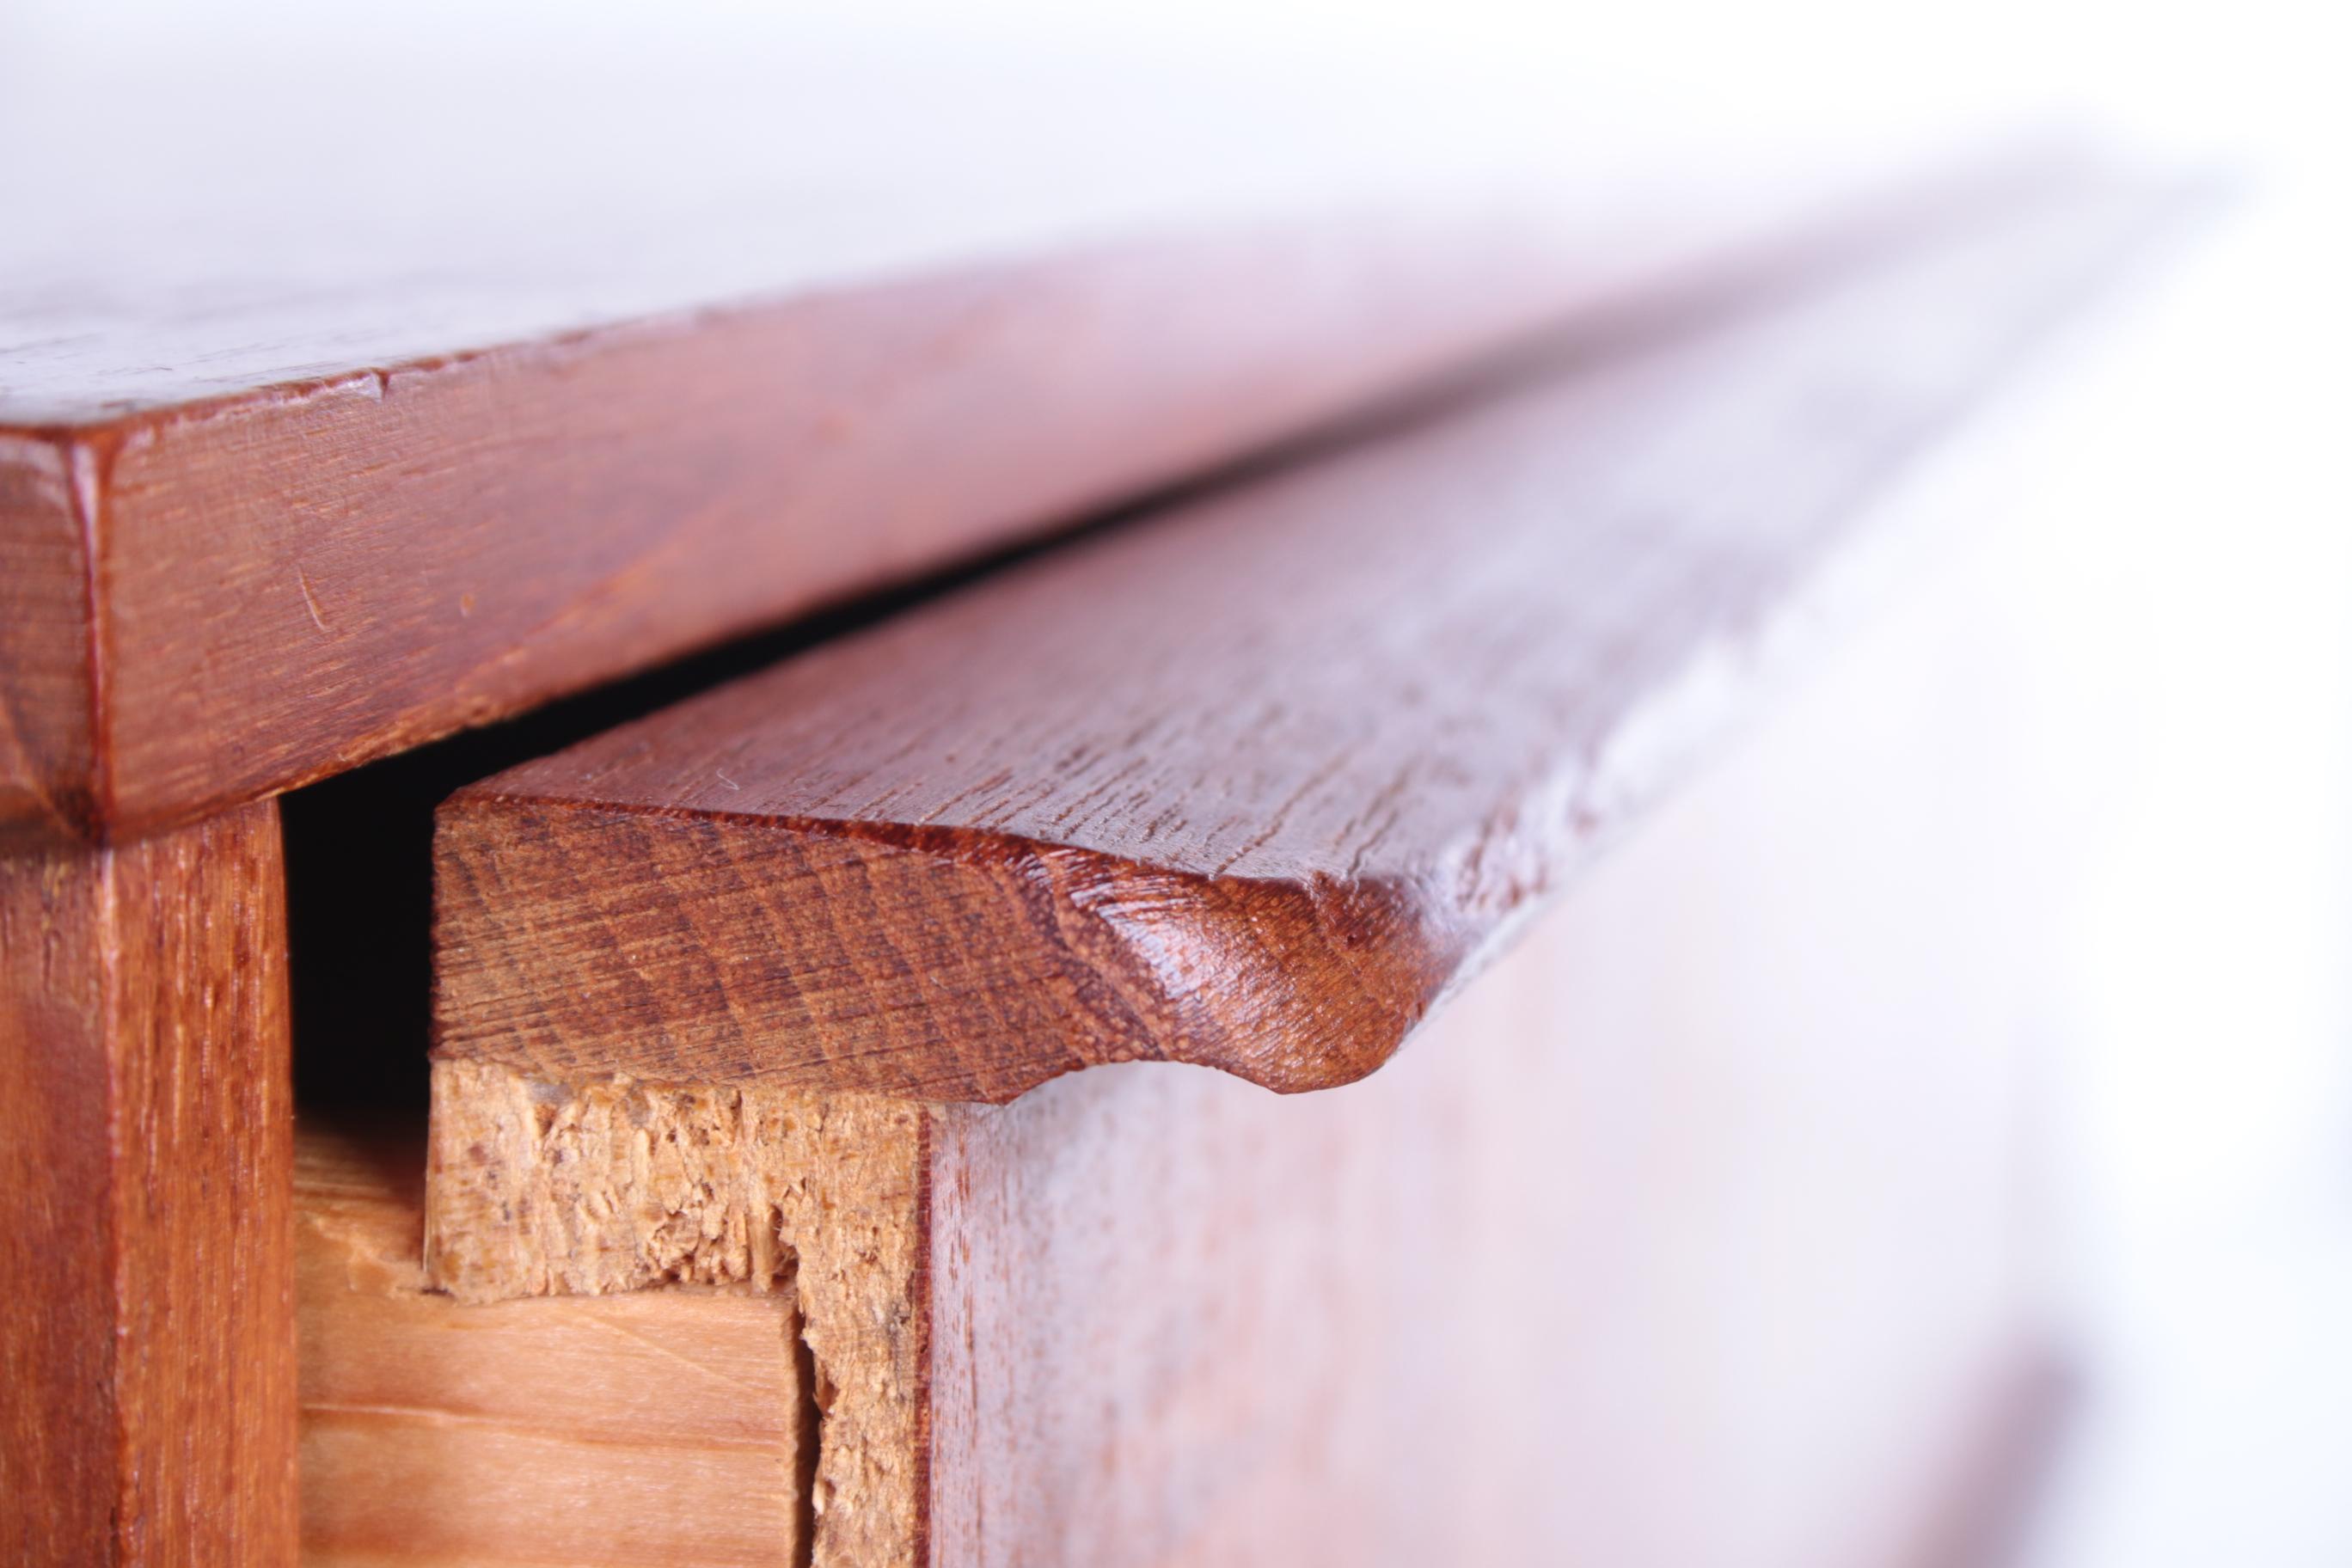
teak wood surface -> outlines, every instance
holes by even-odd
[[[0,1261],[13,1285],[1,1322],[0,1561],[32,1565],[205,1565],[215,1568],[290,1568],[295,1559],[295,1335],[289,1215],[291,1119],[283,889],[277,806],[262,802],[178,831],[110,848],[66,847],[0,859]]]
[[[176,232],[122,256],[44,253],[37,225],[0,242],[15,292],[0,311],[0,838],[120,837],[280,790],[949,563],[1233,459],[1630,300],[1712,285],[1885,215],[1938,182],[2014,177],[2011,160],[1894,181],[1883,168],[1721,185],[1576,184],[1297,205],[1282,216],[1128,201],[1119,221],[997,234],[952,204],[886,247],[826,240],[840,214],[793,226],[790,198],[666,235],[647,275],[552,309],[587,258],[560,250],[471,264],[471,248],[375,256],[346,279],[265,250],[224,258]]]
[[[2007,645],[2026,595],[2014,559],[1908,573],[1934,603],[1898,602],[1825,680],[1670,803],[1474,986],[1460,981],[1659,784],[1868,554],[1853,533],[1887,500],[1884,481],[2119,259],[2164,202],[2100,186],[1933,237],[1756,310],[1087,543],[802,661],[484,784],[446,807],[427,1268],[463,1301],[793,1281],[821,1388],[814,1564],[1664,1561],[1730,1568],[1926,1562],[2007,1417],[2000,1395],[2035,1326],[2013,1200],[2037,958],[2070,841],[2035,772],[2039,667]],[[1039,1081],[1118,1055],[1202,1062],[1288,1088],[1320,1087],[1376,1066],[1414,1018],[1378,1005],[1423,972],[1369,967],[1463,928],[1453,1001],[1405,1060],[1346,1090],[1284,1101],[1218,1075],[1140,1061]],[[1394,926],[1319,918],[1417,854],[1457,876],[1406,877]]]
[[[2016,1200],[2038,1024],[2035,965],[2063,918],[2064,868],[2084,837],[2046,788],[2032,603],[2015,566],[2031,550],[1925,552],[1773,701],[1769,718],[1654,813],[1387,1068],[1343,1090],[1283,1099],[1201,1068],[1136,1063],[1066,1076],[1005,1106],[920,1104],[796,1088],[533,1079],[475,1061],[440,1064],[431,1211],[443,1283],[466,1300],[795,1280],[819,1373],[835,1391],[819,1428],[815,1568],[1086,1563],[1098,1568],[1669,1562],[1680,1568],[1927,1568],[1954,1559],[1915,1549],[1964,1486],[2034,1324]],[[1948,473],[1924,486],[1931,509],[1953,499]]]
[[[1081,1066],[1145,1058],[1204,1063],[1282,1091],[1330,1088],[1369,1073],[1709,736],[1843,550],[1867,492],[1960,413],[2147,233],[2169,199],[2130,180],[2077,170],[1909,237],[1759,305],[1706,323],[1063,551],[880,627],[460,792],[441,811],[436,849],[437,1054],[555,1081],[616,1072],[658,1082],[785,1085],[1002,1102]]]

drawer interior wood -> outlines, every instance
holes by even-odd
[[[296,1208],[304,1561],[316,1568],[404,1563],[682,1564],[698,1568],[776,1568],[801,1560],[816,1427],[813,1372],[788,1277],[770,1291],[683,1288],[613,1296],[523,1300],[470,1308],[429,1289],[422,1266],[424,1143],[422,1125],[342,1130],[314,1119],[296,1139]]]

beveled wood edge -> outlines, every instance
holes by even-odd
[[[879,1094],[920,1100],[1004,1103],[1062,1074],[1108,1062],[1151,1058],[1209,1067],[1286,1094],[1337,1088],[1360,1079],[1390,1059],[1433,1010],[1485,967],[1613,835],[1669,790],[1726,730],[1726,690],[1664,689],[1563,779],[1534,786],[1532,795],[1606,803],[1567,809],[1562,850],[1501,903],[1465,907],[1439,879],[1212,877],[1083,847],[988,831],[670,807],[620,807],[530,792],[492,779],[460,791],[441,807],[436,828],[436,886],[491,870],[505,849],[497,837],[521,824],[588,863],[607,851],[595,841],[605,829],[732,835],[760,854],[790,841],[880,855],[946,879],[1053,880],[1055,862],[1076,866],[1075,879],[1142,877],[1188,890],[1184,942],[1125,943],[1072,931],[1058,917],[1013,931],[1003,957],[1007,969],[1076,990],[1116,991],[1143,1027],[1118,1038],[1007,1059],[966,1059],[953,1018],[943,1020],[929,1049],[828,1058],[814,1041],[807,1056],[765,1054],[736,1072],[678,1074],[677,1086],[718,1082]],[[1741,691],[1769,685],[1844,607],[1881,546],[1866,538],[1844,541],[1724,648]],[[1199,973],[1256,942],[1267,921],[1314,934],[1286,951],[1312,950],[1307,968],[1276,977],[1246,1028],[1150,1027],[1150,1020],[1178,1017]],[[592,1066],[547,1060],[494,1028],[458,1033],[445,1010],[436,1018],[436,1060],[488,1062],[549,1085],[593,1081],[609,1071],[637,1083],[669,1083],[667,1075],[629,1062]],[[2179,228],[2184,208],[2200,205],[2205,187],[2168,182],[2149,203],[2147,229],[2110,266]],[[1363,1004],[1336,1019],[1289,1000],[1337,992]],[[1358,960],[1386,969],[1390,983],[1357,995]]]
[[[772,593],[758,617],[700,626],[659,646],[544,681],[521,698],[419,700],[390,721],[343,730],[331,722],[287,755],[227,763],[210,782],[151,779],[108,689],[117,683],[110,628],[133,611],[107,595],[111,470],[119,455],[164,434],[224,423],[285,429],[299,445],[307,409],[359,402],[383,406],[397,385],[406,400],[483,375],[529,384],[577,377],[622,350],[700,340],[808,309],[808,298],[719,306],[276,384],[81,423],[0,427],[0,456],[71,475],[71,493],[14,508],[0,490],[0,560],[67,539],[76,554],[69,590],[41,588],[40,622],[78,616],[70,645],[45,634],[0,639],[0,847],[74,839],[96,845],[164,828],[308,783],[842,599],[1003,545],[1073,516],[1071,497],[1027,516],[977,521],[888,570],[826,570]],[[1962,206],[2098,154],[2071,141],[2037,136],[1925,170],[1906,184],[1840,190],[1751,233],[1707,236],[1652,277],[1612,277],[1597,293],[1573,286],[1528,295],[1410,365],[1379,370],[1193,452],[1130,464],[1116,484],[1091,492],[1085,504],[1101,505],[1328,424],[1435,376],[1468,372],[1495,354],[1528,352],[1548,336],[1591,321],[1594,310],[1685,305],[1843,249],[1877,243],[1937,208]],[[972,274],[952,271],[829,292],[815,302],[958,284]],[[204,742],[224,757],[262,749],[238,721]],[[49,666],[70,670],[81,695],[64,708],[37,687]],[[1107,244],[1055,265],[1134,256],[1139,247]],[[1255,373],[1245,360],[1228,368],[1236,385]],[[996,260],[980,271],[1003,275],[1024,264]],[[213,674],[234,689],[236,675]]]

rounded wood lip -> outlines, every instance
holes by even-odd
[[[1004,944],[990,960],[1034,985],[1062,985],[1085,998],[1066,1010],[1085,1020],[1054,1041],[962,1026],[833,1056],[824,1026],[796,1032],[802,1049],[784,1053],[750,1026],[689,1053],[656,1026],[596,1040],[565,1039],[545,1028],[472,1028],[472,1010],[496,1005],[468,992],[468,948],[482,938],[454,894],[439,897],[436,1059],[491,1061],[555,1082],[620,1073],[641,1081],[724,1081],[863,1090],[934,1100],[1004,1103],[1063,1074],[1112,1062],[1155,1060],[1215,1068],[1281,1094],[1338,1088],[1370,1075],[1398,1051],[1477,959],[1479,924],[1407,879],[1210,875],[1084,847],[984,829],[750,815],[677,805],[643,812],[501,792],[494,784],[463,790],[443,806],[436,838],[437,876],[445,889],[501,855],[500,843],[526,818],[560,839],[563,858],[597,858],[600,826],[635,833],[706,827],[727,837],[839,845],[937,879],[939,898],[961,900],[970,877],[1007,890],[1004,906],[1020,913],[991,921],[987,934]],[[597,962],[570,949],[536,975]],[[891,932],[877,923],[864,938],[887,944]]]
[[[436,1052],[561,1081],[619,1073],[645,1082],[775,1084],[947,1100],[1003,1101],[1080,1068],[1142,1058],[1209,1066],[1283,1092],[1335,1088],[1375,1071],[1496,948],[1719,739],[1841,593],[1881,485],[1968,413],[2175,210],[2170,193],[2088,175],[1981,209],[1740,308],[1052,552],[859,633],[462,790],[441,808],[436,840]]]

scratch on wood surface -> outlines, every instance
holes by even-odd
[[[310,619],[321,633],[332,635],[331,629],[324,620],[315,595],[303,569],[298,563],[297,570],[298,583]]]

